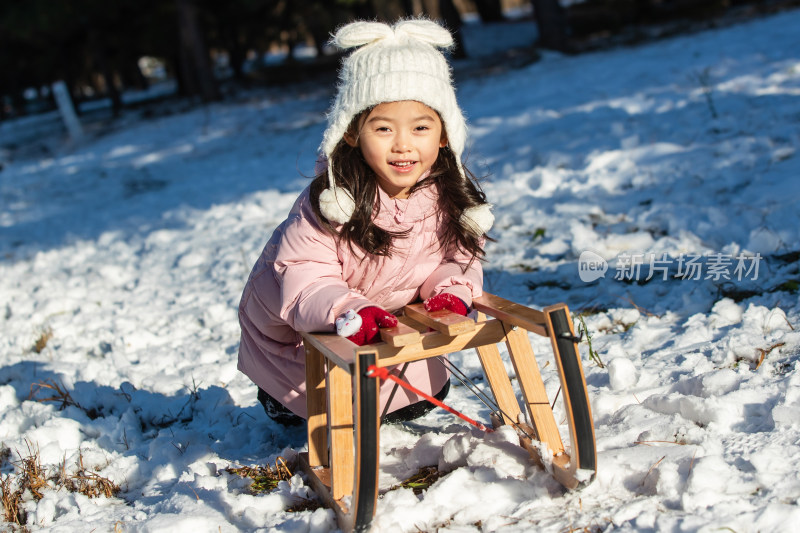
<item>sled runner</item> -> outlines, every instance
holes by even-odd
[[[427,312],[421,304],[407,305],[397,327],[381,329],[382,343],[358,346],[335,334],[303,333],[305,347],[308,418],[308,452],[301,454],[301,465],[317,495],[336,512],[342,531],[365,531],[369,529],[378,496],[379,413],[379,389],[383,368],[472,348],[476,349],[494,398],[489,400],[493,425],[513,425],[520,437],[520,444],[566,488],[574,489],[594,478],[596,459],[594,429],[577,342],[567,306],[561,303],[538,311],[484,292],[472,305],[479,313],[477,321],[446,311]],[[570,435],[569,455],[565,449],[528,336],[528,331],[550,338],[561,383],[560,395],[564,404]],[[523,402],[521,407],[501,359],[498,342],[505,342],[515,371]],[[524,422],[523,411],[530,423]]]

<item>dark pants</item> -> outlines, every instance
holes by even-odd
[[[297,426],[305,424],[306,420],[296,415],[267,393],[263,389],[259,388],[257,398],[264,408],[267,415],[275,421],[285,426]],[[391,424],[414,420],[423,416],[435,408],[434,404],[426,400],[422,400],[385,415],[381,421],[384,424]],[[434,395],[437,400],[441,401],[448,395],[450,388],[450,383],[448,380],[439,392]]]

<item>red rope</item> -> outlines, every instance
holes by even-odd
[[[367,376],[380,378],[383,381],[389,379],[406,389],[424,398],[428,401],[442,408],[455,415],[481,430],[485,432],[493,432],[493,429],[487,427],[481,423],[474,420],[459,412],[435,398],[421,391],[406,381],[401,379],[390,373],[386,367],[378,367],[374,365],[370,365],[367,369]]]

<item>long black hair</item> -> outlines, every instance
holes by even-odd
[[[377,194],[378,181],[375,173],[365,161],[358,146],[350,146],[343,137],[336,146],[330,156],[336,185],[345,189],[353,196],[355,209],[349,221],[338,229],[322,215],[319,205],[319,196],[329,185],[327,169],[316,176],[311,184],[310,197],[315,214],[326,229],[343,240],[353,249],[353,245],[370,254],[382,256],[391,256],[393,239],[406,237],[408,231],[393,232],[379,227],[372,221],[381,208]],[[481,246],[483,239],[488,237],[473,233],[458,221],[465,209],[486,204],[486,197],[474,175],[466,167],[462,176],[455,155],[447,146],[440,149],[436,160],[432,166],[430,175],[413,186],[410,192],[431,186],[438,188],[440,216],[444,225],[440,245],[448,249],[459,249],[474,258],[481,258],[486,254]],[[354,137],[361,119],[369,109],[354,118],[348,129],[348,134]]]

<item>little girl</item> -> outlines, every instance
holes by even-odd
[[[340,28],[332,41],[342,49],[358,48],[343,60],[338,91],[320,149],[322,167],[309,187],[300,194],[287,219],[274,232],[250,274],[238,310],[242,330],[238,367],[259,386],[258,398],[271,418],[286,425],[300,424],[306,416],[305,355],[300,332],[334,331],[337,319],[347,314],[349,328],[340,328],[338,333],[361,345],[380,341],[379,328],[397,325],[397,319],[391,313],[420,298],[429,310],[447,309],[464,314],[482,289],[482,246],[493,219],[486,198],[460,160],[466,138],[466,124],[455,97],[448,64],[438,48],[449,48],[453,42],[449,32],[430,20],[404,20],[392,26],[375,22],[355,22]],[[409,364],[402,377],[419,389],[442,400],[449,389],[449,377],[443,366],[430,359]],[[384,421],[411,420],[427,412],[433,405],[417,396],[382,387],[381,398]]]

